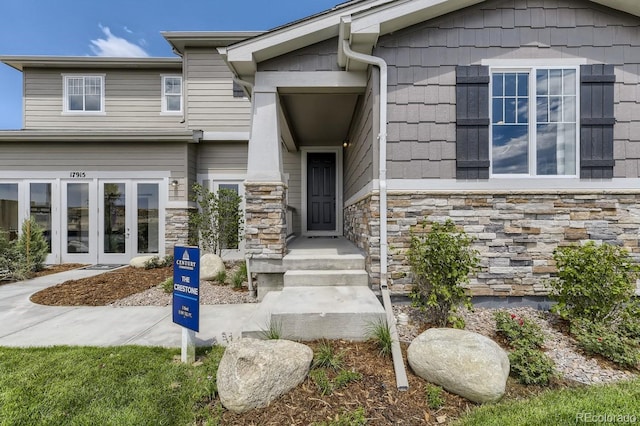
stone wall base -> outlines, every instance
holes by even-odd
[[[370,286],[375,289],[379,287],[380,281],[380,233],[379,196],[377,192],[366,196],[357,202],[349,206],[344,209],[344,236],[365,252],[366,258],[365,263],[369,278]]]
[[[286,184],[280,183],[245,182],[245,198],[246,202],[245,217],[245,249],[246,257],[252,259],[282,259],[286,251],[286,206],[285,202]]]
[[[175,245],[188,245],[190,237],[189,218],[190,212],[193,210],[187,209],[178,209],[168,208],[166,210],[165,225],[165,252],[168,256],[173,254],[173,249]]]
[[[556,247],[583,243],[588,240],[619,245],[628,249],[636,259],[640,261],[640,194],[602,192],[582,193],[559,192],[546,194],[538,193],[509,195],[501,194],[437,194],[426,192],[390,192],[388,198],[389,282],[393,293],[407,293],[411,290],[412,280],[406,254],[410,244],[410,232],[424,221],[444,221],[449,218],[476,240],[473,247],[480,252],[482,269],[468,286],[473,296],[531,296],[548,294],[547,280],[555,275],[556,269],[552,256]]]

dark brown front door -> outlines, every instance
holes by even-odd
[[[308,163],[307,168],[307,229],[310,231],[334,231],[336,227],[336,153],[308,153],[307,158]]]

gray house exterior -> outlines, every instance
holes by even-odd
[[[100,183],[158,184],[159,253],[165,254],[175,242],[186,242],[188,231],[189,189],[193,183],[236,185],[245,198],[246,232],[242,250],[263,289],[279,289],[287,267],[284,261],[291,236],[318,240],[344,236],[365,253],[369,286],[406,294],[412,280],[406,258],[411,233],[424,221],[451,220],[475,238],[483,269],[469,285],[472,295],[523,296],[546,294],[545,282],[556,270],[551,256],[555,247],[592,240],[622,245],[639,256],[640,206],[640,94],[637,89],[640,76],[640,3],[630,0],[363,0],[344,3],[318,15],[260,34],[168,33],[164,35],[182,58],[168,59],[127,61],[0,58],[25,73],[25,131],[0,132],[0,185],[19,184],[21,217],[27,216],[28,173],[36,173],[60,192],[60,207],[74,172],[86,173],[77,179],[96,179],[96,204],[105,197]],[[105,117],[68,117],[60,114],[62,73],[105,73]],[[161,115],[161,76],[180,75],[184,108],[176,115]],[[63,243],[60,256],[52,261],[68,261]],[[69,220],[61,213],[57,220],[65,226]],[[131,246],[130,255],[144,252]]]

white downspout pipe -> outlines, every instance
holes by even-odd
[[[350,59],[379,67],[380,73],[380,88],[379,111],[380,131],[378,136],[379,144],[379,190],[380,204],[379,208],[380,220],[380,289],[387,289],[387,255],[388,251],[387,228],[387,194],[386,171],[387,120],[387,63],[381,58],[356,52],[351,49],[348,41],[343,39],[343,50],[346,56]]]
[[[392,340],[392,357],[398,390],[407,391],[409,386],[408,380],[401,351],[387,283],[387,254],[388,250],[387,231],[387,198],[386,165],[387,121],[387,63],[381,58],[356,52],[351,49],[348,40],[342,40],[342,48],[346,57],[357,61],[379,67],[380,73],[380,84],[379,115],[380,131],[378,136],[379,144],[379,194],[380,200],[379,204],[380,226],[380,288],[387,320]]]

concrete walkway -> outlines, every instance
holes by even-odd
[[[9,284],[0,285],[0,346],[12,346],[23,347],[34,346],[79,345],[101,346],[130,345],[181,347],[182,328],[172,322],[171,306],[165,307],[57,307],[34,304],[28,299],[32,294],[40,290],[69,280],[78,279],[104,273],[104,271],[79,269],[41,277],[26,281]],[[237,305],[201,305],[200,310],[200,332],[196,334],[197,344],[203,346],[218,344],[225,345],[230,338],[240,338],[242,325],[257,308],[259,304],[241,304]]]

